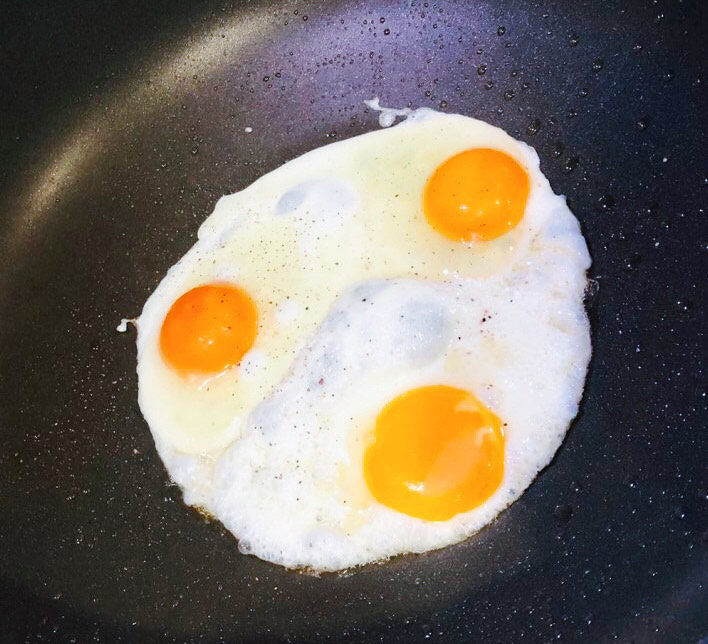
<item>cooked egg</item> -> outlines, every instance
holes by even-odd
[[[482,121],[423,109],[409,112],[399,125],[315,149],[271,172],[241,192],[222,198],[199,230],[199,241],[169,272],[146,303],[138,324],[139,403],[171,478],[183,488],[185,501],[214,514],[239,540],[241,550],[289,567],[338,570],[407,552],[420,552],[460,541],[485,525],[520,494],[553,456],[577,410],[590,353],[589,329],[582,301],[590,259],[576,219],[543,177],[535,151]]]

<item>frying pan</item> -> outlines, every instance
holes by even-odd
[[[0,606],[1,642],[42,641],[545,641],[695,642],[708,634],[705,385],[700,363],[707,350],[702,332],[708,247],[703,208],[706,202],[705,76],[706,9],[703,2],[408,2],[249,3],[166,1],[51,2],[4,2],[2,29],[0,199]],[[119,319],[135,315],[164,273],[193,243],[198,226],[222,194],[233,192],[305,150],[377,128],[376,117],[362,102],[375,95],[387,106],[427,106],[482,118],[535,146],[555,191],[568,195],[594,256],[592,275],[598,287],[588,298],[595,347],[582,408],[560,451],[525,494],[489,527],[461,544],[421,556],[406,556],[347,575],[304,576],[240,554],[229,533],[182,505],[179,489],[170,486],[136,403],[134,336],[114,332]]]

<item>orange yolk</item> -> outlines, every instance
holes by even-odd
[[[436,385],[413,389],[398,396],[386,405],[376,419],[374,440],[364,454],[364,474],[367,485],[375,499],[388,507],[411,516],[428,520],[445,520],[482,504],[501,484],[504,468],[504,437],[500,419],[469,392],[445,385]]]
[[[499,237],[515,227],[523,217],[530,188],[528,175],[518,162],[505,153],[493,149],[480,148],[467,150],[448,159],[439,166],[429,178],[424,191],[424,213],[430,225],[444,236],[457,241],[490,240]]]
[[[165,317],[160,334],[160,346],[163,357],[173,368],[182,373],[216,373],[237,364],[254,343],[257,330],[257,310],[255,304],[246,292],[234,286],[226,284],[210,284],[191,289],[176,300]]]

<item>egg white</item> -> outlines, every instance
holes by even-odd
[[[244,191],[222,198],[199,232],[199,242],[173,267],[147,302],[138,323],[139,403],[171,478],[182,487],[186,503],[200,506],[215,516],[240,540],[241,550],[286,566],[333,571],[407,552],[420,552],[459,541],[481,528],[524,491],[540,469],[551,460],[577,410],[591,349],[583,298],[590,258],[576,219],[543,176],[534,150],[486,123],[463,116],[418,110],[398,125],[316,149],[267,174]],[[482,506],[441,523],[407,517],[374,501],[364,484],[361,463],[366,434],[379,410],[400,392],[427,384],[449,384],[470,390],[500,416],[505,425],[505,474],[499,488]],[[491,147],[512,155],[529,173],[531,189],[524,218],[513,231],[492,242],[451,243],[429,227],[422,213],[422,192],[426,179],[444,159],[471,147]],[[161,360],[158,341],[161,322],[174,300],[191,287],[218,280],[232,280],[251,294],[259,307],[260,325],[256,342],[238,367],[206,381],[184,381]]]

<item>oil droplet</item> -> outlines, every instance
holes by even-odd
[[[685,313],[690,313],[693,311],[694,305],[692,300],[685,298],[680,300],[677,300],[676,304],[681,311]]]
[[[643,259],[642,255],[638,251],[629,256],[625,265],[625,269],[629,271],[633,270],[640,265]]]
[[[576,33],[572,33],[569,38],[569,44],[572,48],[573,47],[577,46],[579,42],[579,38],[577,34]]]
[[[615,200],[613,196],[609,194],[604,194],[599,198],[598,202],[603,210],[608,210],[613,208],[615,204]]]
[[[639,52],[643,49],[643,45],[641,43],[637,42],[635,42],[632,48],[633,51],[635,52]]]
[[[488,80],[484,85],[485,89],[491,89],[494,85],[492,81],[490,80]]]
[[[530,136],[535,136],[540,129],[542,124],[540,119],[533,119],[528,125],[526,129],[526,133]]]
[[[513,99],[515,96],[515,94],[513,90],[506,90],[503,95],[504,100],[508,101]]]
[[[564,143],[559,141],[558,141],[554,144],[553,149],[553,156],[557,158],[561,156],[563,153],[565,149]]]
[[[477,67],[477,74],[480,75],[480,76],[485,74],[487,70],[487,66],[484,64],[482,64]]]
[[[674,73],[672,70],[668,70],[664,73],[663,77],[663,81],[667,83],[672,81],[674,77]]]
[[[498,36],[502,36],[505,34],[506,30],[504,26],[499,26],[497,30],[497,34]]]
[[[555,506],[553,513],[554,517],[566,523],[571,519],[573,512],[573,507],[567,504],[564,504]]]
[[[639,486],[639,482],[636,476],[632,475],[628,475],[624,478],[623,482],[628,485],[631,489],[635,489]]]
[[[645,131],[649,126],[649,122],[650,122],[648,117],[642,117],[636,122],[636,126],[639,131]]]
[[[566,172],[571,172],[579,166],[580,162],[580,158],[576,156],[568,159],[565,164],[564,168]]]

